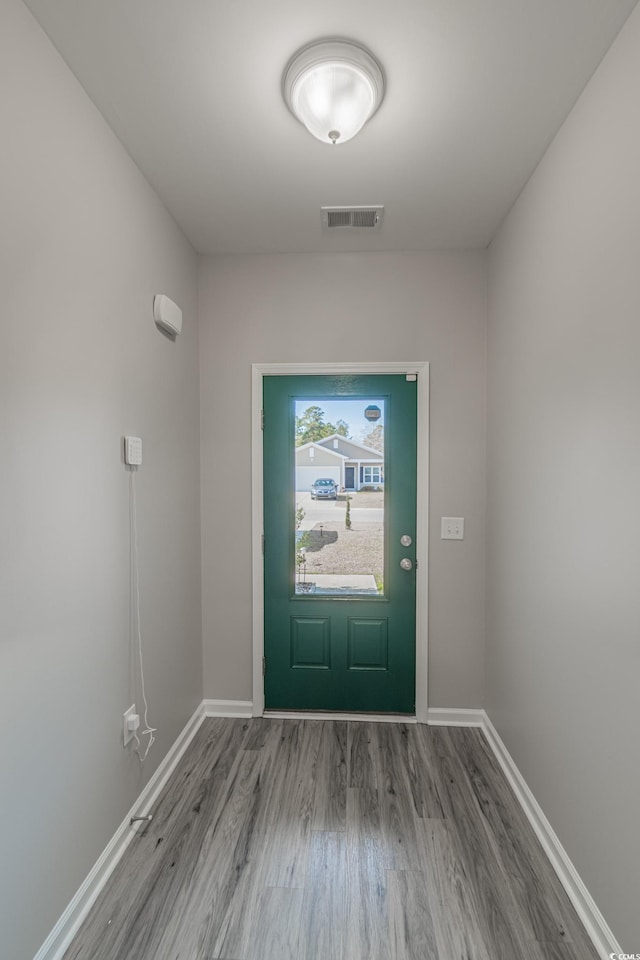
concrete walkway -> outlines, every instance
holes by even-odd
[[[316,585],[315,589],[311,590],[312,593],[319,593],[332,595],[337,594],[377,594],[378,592],[374,575],[341,575],[315,574],[311,575],[307,572],[307,581]],[[305,592],[301,590],[296,592]]]

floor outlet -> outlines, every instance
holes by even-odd
[[[139,728],[140,720],[139,716],[136,712],[136,707],[134,703],[123,715],[123,745],[126,746],[135,736],[136,730]]]

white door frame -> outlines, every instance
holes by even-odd
[[[252,530],[253,716],[262,716],[264,712],[264,682],[262,668],[264,652],[264,559],[262,551],[263,517],[263,441],[262,422],[263,378],[267,376],[417,374],[417,489],[416,558],[418,568],[416,572],[416,721],[427,724],[428,677],[428,549],[429,513],[429,362],[381,362],[374,363],[252,363]]]

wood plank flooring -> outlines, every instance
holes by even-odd
[[[480,730],[327,720],[209,719],[204,722],[156,805],[153,821],[135,837],[64,957],[68,960],[597,960],[597,955]]]

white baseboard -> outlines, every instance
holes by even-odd
[[[429,708],[427,714],[427,723],[430,725],[482,727],[486,716],[484,710],[480,709],[474,709],[460,708],[456,709],[444,708]]]
[[[157,799],[204,719],[204,705],[200,704],[181,732],[128,813],[36,955],[34,960],[61,960],[70,943],[138,829],[130,823],[131,816],[145,816]]]
[[[228,717],[251,718],[253,715],[253,705],[252,701],[221,700],[214,700],[208,699],[203,701],[204,715],[207,717]]]
[[[483,715],[482,728],[487,740],[529,821],[589,936],[603,960],[615,954],[623,955],[623,951],[556,834],[513,759],[485,711],[480,711]]]

